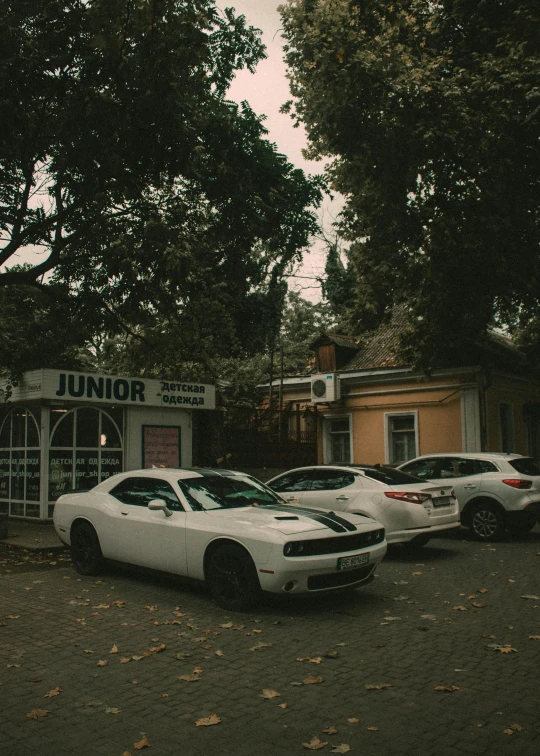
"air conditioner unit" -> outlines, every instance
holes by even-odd
[[[311,403],[333,402],[340,399],[340,387],[339,376],[335,373],[325,373],[321,374],[316,374],[311,376]]]

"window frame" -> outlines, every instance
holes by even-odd
[[[399,460],[394,461],[392,458],[392,433],[390,429],[391,420],[398,417],[413,416],[413,426],[415,450],[411,460],[420,456],[419,445],[419,435],[418,410],[406,410],[408,411],[388,412],[384,412],[384,433],[385,455],[385,464],[390,465],[401,465],[410,460]]]
[[[323,460],[325,464],[354,464],[354,441],[352,415],[351,413],[341,413],[339,414],[325,415],[323,429]],[[335,420],[348,420],[349,428],[348,432],[349,438],[349,459],[345,461],[337,461],[332,459],[332,439],[331,424]]]

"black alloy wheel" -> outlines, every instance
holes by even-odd
[[[217,604],[222,608],[234,611],[244,611],[253,607],[260,595],[261,591],[254,565],[249,555],[241,547],[231,544],[226,544],[218,548],[210,558],[207,571],[207,581],[212,595]]]
[[[483,501],[475,504],[473,507],[470,518],[470,527],[475,538],[481,541],[493,541],[498,539],[504,531],[506,526],[505,519],[497,506],[487,501]]]
[[[97,575],[101,572],[103,565],[103,559],[98,537],[95,530],[91,524],[87,522],[80,522],[73,527],[71,538],[71,555],[72,561],[78,573],[84,575]]]

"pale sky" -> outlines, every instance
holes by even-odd
[[[324,164],[320,162],[309,162],[304,159],[301,151],[307,145],[303,128],[294,128],[291,116],[279,112],[280,107],[291,98],[283,56],[281,31],[281,21],[277,8],[284,0],[218,0],[218,8],[233,7],[238,15],[245,15],[248,24],[263,30],[262,39],[267,49],[267,59],[260,62],[254,75],[246,70],[238,74],[227,96],[236,101],[247,100],[258,115],[267,115],[265,125],[269,130],[268,138],[277,144],[278,150],[287,156],[291,163],[311,174],[322,173]],[[302,289],[302,296],[315,302],[320,296],[320,287],[308,278],[312,276],[320,276],[324,273],[325,255],[321,244],[315,241],[309,253],[304,255],[304,263],[299,273],[300,277],[291,282],[291,288]],[[340,199],[331,200],[326,198],[318,215],[327,234],[331,234],[331,225],[342,206]]]

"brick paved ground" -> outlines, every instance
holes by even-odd
[[[539,527],[531,535],[487,546],[460,537],[436,540],[412,555],[394,549],[379,568],[376,581],[353,596],[270,602],[255,613],[231,614],[216,608],[204,591],[180,582],[113,568],[100,579],[78,577],[69,564],[50,557],[55,564],[20,564],[0,577],[0,752],[5,756],[119,756],[141,752],[154,756],[281,756],[311,752],[303,747],[315,737],[328,744],[320,752],[327,753],[344,743],[361,756],[539,755],[540,751],[540,597],[540,551]],[[195,726],[197,720],[217,714],[221,721],[216,726]],[[197,669],[198,682],[178,679]],[[278,692],[280,697],[262,698],[264,688]],[[435,692],[435,686],[458,687],[451,692]],[[47,715],[28,718],[36,709]],[[505,647],[507,652],[489,648],[494,644]],[[305,684],[312,677],[323,681]]]

